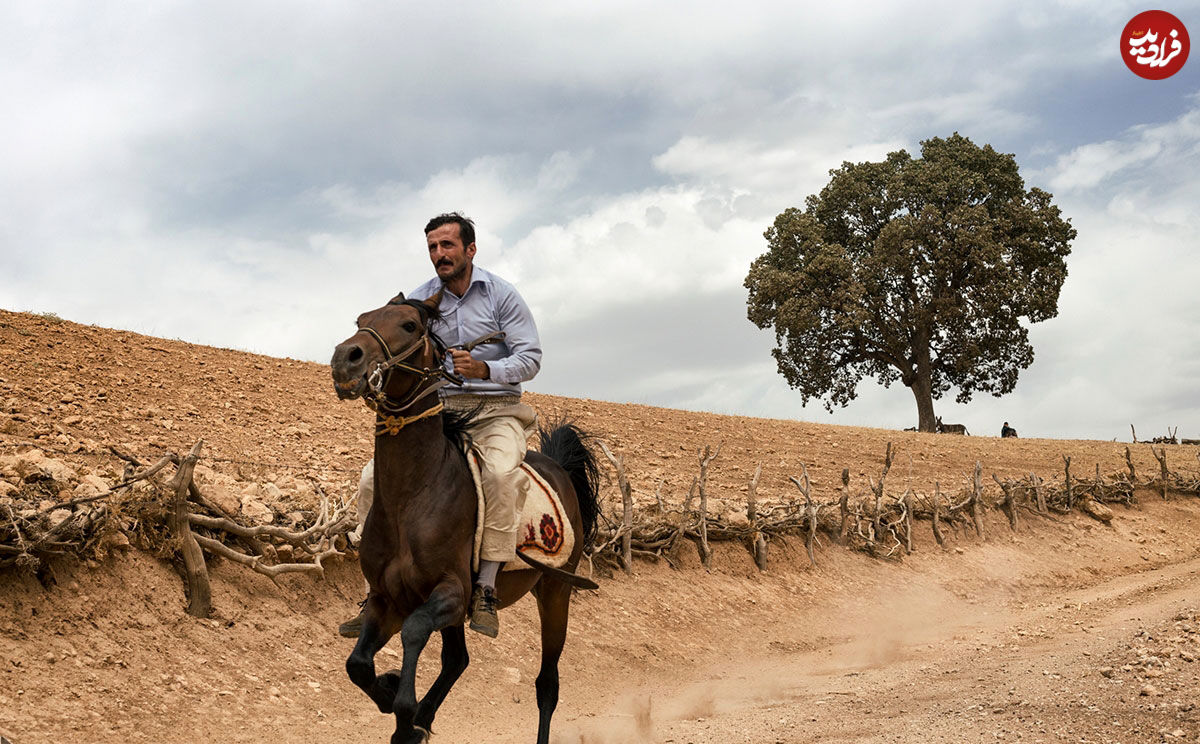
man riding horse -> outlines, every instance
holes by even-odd
[[[440,318],[430,328],[450,349],[445,365],[465,381],[460,385],[450,385],[439,391],[445,409],[458,413],[475,412],[467,429],[480,460],[485,508],[479,571],[469,604],[470,628],[493,638],[498,635],[496,579],[502,564],[516,559],[515,550],[528,481],[520,471],[529,436],[536,430],[536,412],[521,400],[521,385],[539,372],[542,350],[531,311],[512,284],[472,263],[476,252],[474,222],[456,212],[435,216],[425,227],[429,256],[437,275],[408,294],[413,300],[427,300],[440,294]],[[374,459],[364,469],[358,496],[359,531],[374,498]],[[339,626],[340,635],[356,638],[361,630],[363,614]],[[502,334],[501,340],[467,349],[470,341],[494,334]]]

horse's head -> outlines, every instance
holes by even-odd
[[[424,301],[406,300],[401,293],[384,306],[360,315],[357,320],[358,331],[336,346],[330,364],[335,390],[340,399],[353,399],[365,395],[372,397],[384,394],[393,398],[401,398],[412,392],[428,379],[430,371],[441,370],[442,345],[428,332],[429,322],[437,315],[441,292]],[[391,375],[396,368],[415,374]]]

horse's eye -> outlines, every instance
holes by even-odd
[[[403,327],[405,331],[410,333],[415,332],[417,325],[413,322],[409,321],[404,323]]]

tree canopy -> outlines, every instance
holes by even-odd
[[[822,399],[829,410],[855,399],[857,383],[869,375],[887,386],[898,380],[914,392],[921,431],[934,430],[933,402],[955,387],[958,402],[968,402],[977,391],[1000,395],[1013,391],[1020,373],[1035,357],[1022,318],[1034,323],[1055,317],[1074,230],[1044,190],[1024,187],[1014,155],[1001,153],[956,134],[922,141],[920,159],[901,149],[880,162],[842,163],[819,194],[807,197],[804,209],[790,208],[779,214],[764,235],[769,249],[752,263],[744,284],[749,291],[748,318],[760,328],[774,327],[777,345],[772,352],[782,376],[807,400]]]

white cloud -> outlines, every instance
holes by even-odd
[[[1051,189],[1062,192],[1089,189],[1114,180],[1119,174],[1121,183],[1112,184],[1120,197],[1127,196],[1131,187],[1150,185],[1156,196],[1165,191],[1183,190],[1193,196],[1197,189],[1193,175],[1187,168],[1200,157],[1200,96],[1191,96],[1193,107],[1177,119],[1166,123],[1137,126],[1126,132],[1119,138],[1080,146],[1059,157],[1049,172]]]

